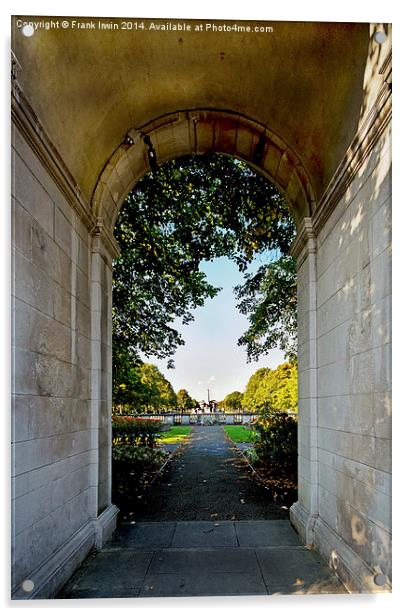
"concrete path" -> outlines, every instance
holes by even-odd
[[[251,471],[237,450],[227,438],[222,426],[194,426],[189,441],[175,453],[163,476],[142,499],[130,501],[127,507],[126,522],[139,521],[213,520],[288,519],[288,510],[275,504],[271,492],[251,478]]]
[[[155,483],[143,501],[130,502],[128,517],[134,521],[119,526],[112,540],[99,553],[92,553],[60,593],[58,598],[78,598],[245,595],[324,593],[341,593],[346,591],[333,574],[318,558],[316,554],[302,546],[288,519],[288,512],[275,504],[268,490],[256,484],[249,476],[249,470],[238,452],[226,438],[222,426],[194,427],[190,441],[177,452],[163,477]]]
[[[157,597],[262,595],[283,594],[344,593],[344,588],[329,569],[319,560],[315,553],[300,545],[297,535],[286,519],[269,521],[209,522],[167,522],[141,523],[122,527],[114,540],[99,553],[91,555],[71,579],[58,598]]]

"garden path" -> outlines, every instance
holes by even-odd
[[[108,544],[100,551],[91,554],[58,595],[59,599],[191,596],[345,593],[345,589],[335,576],[313,551],[304,547],[288,520],[288,512],[274,503],[270,492],[251,479],[249,469],[220,426],[193,427],[191,439],[176,452],[165,473],[150,489],[144,501],[136,501],[131,523],[121,524]]]
[[[251,478],[251,470],[233,444],[227,437],[222,426],[194,426],[188,442],[177,450],[165,471],[143,498],[136,502],[127,521],[226,520],[267,520],[288,518],[288,510],[275,504],[271,492]]]

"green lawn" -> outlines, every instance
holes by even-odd
[[[191,426],[173,426],[165,432],[162,432],[160,442],[168,444],[177,444],[182,442],[187,439],[191,431]]]
[[[254,432],[249,428],[245,426],[239,425],[236,426],[232,425],[230,426],[224,426],[224,429],[229,437],[236,443],[249,443],[253,442],[254,438]]]

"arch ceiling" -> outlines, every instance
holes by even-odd
[[[276,135],[261,125],[236,113],[223,111],[195,109],[177,112],[156,119],[138,130],[130,130],[126,139],[116,150],[106,165],[98,181],[92,200],[93,212],[103,220],[107,229],[113,230],[117,214],[126,196],[136,183],[151,167],[149,160],[149,149],[153,154],[158,164],[181,156],[192,154],[203,154],[210,151],[228,154],[246,161],[266,176],[279,187],[289,203],[296,223],[300,222],[301,216],[311,216],[315,206],[315,200],[310,178],[295,153]]]
[[[16,31],[12,47],[22,68],[19,81],[28,100],[78,184],[86,200],[91,203],[99,179],[129,133],[136,140],[141,131],[153,132],[163,160],[186,153],[186,138],[181,138],[184,143],[166,144],[165,129],[161,135],[155,124],[158,118],[168,118],[184,112],[184,119],[178,116],[181,131],[192,129],[193,110],[199,110],[198,126],[204,133],[189,151],[203,150],[207,120],[212,112],[228,125],[225,139],[243,137],[251,124],[258,135],[266,128],[272,156],[278,143],[291,159],[286,172],[298,166],[291,190],[299,192],[302,186],[310,208],[314,198],[319,199],[351,141],[358,126],[362,104],[364,75],[368,52],[369,26],[365,24],[274,22],[274,34],[256,34],[185,32],[120,31],[39,30],[29,39]],[[227,143],[218,150],[232,153],[232,145]],[[146,24],[163,20],[144,20]]]

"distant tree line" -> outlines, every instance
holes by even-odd
[[[131,354],[126,349],[122,349],[120,355],[114,355],[113,362],[117,361],[113,371],[113,405],[115,413],[128,414],[135,414],[173,410],[177,409],[183,411],[199,407],[199,403],[189,395],[186,389],[181,389],[176,393],[170,383],[155,365],[135,360]]]
[[[116,413],[135,414],[173,410],[185,411],[199,408],[199,402],[190,396],[186,389],[181,389],[176,393],[171,384],[154,364],[141,362],[136,362],[130,354],[123,349],[119,364],[114,371],[113,386],[113,405]],[[250,377],[244,392],[236,391],[230,393],[218,405],[218,409],[232,410],[245,410],[255,413],[262,413],[278,411],[297,411],[297,362],[293,360],[279,365],[276,369],[260,368]]]

